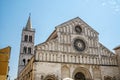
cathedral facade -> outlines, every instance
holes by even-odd
[[[62,80],[66,79],[81,80],[120,80],[120,46],[119,46],[115,48],[114,47],[115,53],[112,52],[99,42],[99,36],[98,38],[99,33],[78,17],[77,17],[55,27],[55,29],[45,42],[34,46],[34,35],[35,31],[32,27],[31,22],[29,17],[26,27],[23,29],[22,34],[21,46],[19,60],[18,75],[17,80]],[[29,36],[27,37],[24,36]]]

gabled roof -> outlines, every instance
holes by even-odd
[[[50,35],[46,41],[48,41],[52,39],[55,39],[57,37],[57,33],[56,30],[54,30],[51,35]]]
[[[74,18],[61,24],[55,27],[57,28],[58,27],[62,27],[66,24],[77,21],[79,21],[83,23],[93,30],[95,32],[98,34],[100,34],[90,26],[80,18],[79,17],[75,17],[77,18]]]
[[[59,25],[54,28],[62,27],[66,24],[76,21],[81,21],[82,22],[90,28],[95,32],[98,34],[100,34],[96,31],[86,23],[81,19],[82,18],[77,17],[75,18],[74,18]],[[48,41],[52,39],[57,37],[57,35],[56,28],[48,38],[46,41]]]
[[[111,51],[105,46],[101,43],[99,41],[100,46],[107,50],[108,51],[110,52],[108,53],[115,54]]]

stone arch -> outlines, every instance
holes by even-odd
[[[68,24],[66,26],[67,31],[66,29],[67,34],[68,33],[70,32]]]
[[[54,45],[52,41],[51,44],[51,50],[54,50]]]
[[[54,76],[56,75],[48,75],[43,79],[46,80],[56,80],[58,79]]]
[[[85,75],[81,72],[77,72],[74,77],[74,80],[86,80]]]
[[[108,76],[104,76],[104,80],[112,80],[112,77]]]
[[[90,74],[89,70],[83,67],[79,67],[75,69],[72,75],[72,78],[75,80],[75,76],[78,72],[79,73],[86,78],[83,80],[91,80],[92,78],[91,74]]]
[[[66,27],[63,27],[64,32],[66,32]]]
[[[41,49],[44,50],[45,49],[45,45],[42,45]]]
[[[70,76],[70,71],[69,67],[66,66],[68,65],[63,65],[65,66],[62,66],[61,70],[62,78],[64,79],[65,78],[69,78]]]
[[[45,50],[48,50],[49,46],[47,42],[45,45]]]
[[[49,42],[48,45],[49,46],[49,50],[52,50],[52,42]]]
[[[31,60],[29,59],[26,61],[29,62]]]

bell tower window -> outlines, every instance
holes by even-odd
[[[31,54],[31,48],[29,46],[28,50],[28,54]]]
[[[24,66],[26,62],[26,61],[24,58],[23,60]]]
[[[27,47],[24,47],[23,49],[23,53],[27,53]]]
[[[32,36],[29,36],[29,42],[32,42]]]
[[[24,40],[24,41],[28,41],[28,35],[25,35]]]
[[[29,62],[31,60],[29,59],[26,61]]]

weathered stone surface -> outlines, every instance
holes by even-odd
[[[120,52],[119,48],[115,48],[116,52],[117,53],[114,53],[112,52],[99,42],[99,38],[98,35],[100,34],[93,29],[87,24],[79,18],[77,17],[62,24],[57,26],[53,32],[45,42],[41,44],[36,45],[34,53],[35,52],[33,64],[33,70],[34,76],[33,80],[60,80],[64,79],[69,78],[76,80],[120,80],[119,76],[120,76]],[[76,27],[77,25],[77,29]]]

